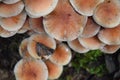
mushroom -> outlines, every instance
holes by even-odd
[[[94,37],[86,38],[82,38],[80,37],[78,38],[80,43],[81,43],[82,46],[91,50],[99,49],[100,48],[104,46],[105,44],[100,41],[97,37],[98,36],[92,36]]]
[[[105,0],[104,3],[99,4],[101,5],[98,5],[94,12],[93,17],[96,22],[100,25],[106,28],[113,28],[117,26],[120,22],[120,3],[119,5],[120,1],[118,0]]]
[[[12,31],[17,31],[22,27],[25,22],[26,18],[26,13],[23,11],[22,13],[16,16],[5,18],[1,17],[3,18],[0,18],[0,23],[1,27],[5,29],[5,30]]]
[[[21,0],[3,0],[2,2],[6,4],[14,4],[18,2],[19,1]]]
[[[14,4],[8,4],[0,3],[0,16],[3,17],[9,17],[16,16],[21,13],[24,7],[24,5],[22,1],[20,1]]]
[[[60,77],[63,71],[63,66],[57,65],[53,63],[49,60],[45,61],[46,66],[47,64],[48,72],[48,79],[52,80],[57,79]]]
[[[45,30],[50,36],[60,41],[70,41],[76,39],[82,32],[85,25],[87,21],[87,17],[85,16],[80,15],[75,12],[71,6],[69,2],[69,0],[59,0],[58,4],[54,11],[48,15],[43,18],[43,22]]]
[[[29,18],[29,20],[30,28],[36,32],[37,33],[42,33],[46,31],[44,31],[43,22],[43,18],[41,17],[39,18]]]
[[[54,52],[50,57],[50,59],[49,57],[50,61],[58,65],[67,65],[70,61],[72,57],[72,55],[71,51],[69,47],[63,43],[61,43],[57,45],[57,47]]]
[[[119,45],[120,43],[120,24],[114,28],[107,28],[100,30],[100,31],[98,35],[99,40],[106,44],[111,45]]]
[[[120,45],[105,45],[104,47],[100,49],[101,51],[108,54],[112,54],[116,52],[120,47]]]
[[[96,24],[92,18],[90,16],[87,21],[86,26],[85,26],[83,31],[81,35],[80,36],[84,38],[87,38],[95,36],[99,31],[100,29],[100,25]]]
[[[76,39],[72,41],[68,41],[68,44],[70,48],[76,52],[81,53],[85,53],[89,51],[90,50],[82,46],[78,40],[79,39]]]
[[[54,39],[50,37],[46,34],[44,33],[40,33],[42,34],[35,34],[31,35],[31,37],[29,39],[28,46],[27,47],[28,51],[32,57],[37,58],[45,58],[43,57],[48,56],[49,59],[49,56],[53,53],[56,48],[56,43]]]
[[[14,68],[14,72],[16,79],[17,80],[47,80],[48,78],[48,70],[46,65],[42,60],[38,60],[29,58],[24,58],[26,59],[22,59],[18,62],[17,63]]]
[[[88,1],[84,0],[70,0],[70,2],[74,9],[79,13],[83,15],[90,16],[94,15],[93,14],[93,12],[97,6],[98,5],[103,2],[105,1],[103,0],[86,0]]]
[[[25,9],[29,16],[33,18],[36,18],[47,15],[53,11],[56,6],[58,2],[58,0],[35,0],[33,3],[33,0],[24,0],[25,5]]]

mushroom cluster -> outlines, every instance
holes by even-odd
[[[16,33],[21,34],[26,32],[29,36],[29,38],[24,39],[21,43],[19,50],[19,52],[22,58],[15,66],[14,70],[15,74],[17,80],[33,80],[34,77],[37,80],[57,79],[61,74],[63,69],[63,66],[68,64],[70,62],[72,54],[70,48],[75,51],[79,53],[85,53],[89,51],[90,50],[100,49],[102,52],[107,53],[115,53],[120,47],[120,0],[35,0],[33,3],[33,0],[0,0],[0,36],[6,38],[10,37],[16,34]],[[19,69],[18,71],[18,67],[20,67]]]

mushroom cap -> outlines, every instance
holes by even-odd
[[[50,61],[58,65],[66,65],[71,61],[72,55],[70,48],[66,45],[62,43],[61,43],[57,45],[57,47],[54,52],[50,57],[50,59],[49,57]]]
[[[0,16],[3,17],[10,17],[15,16],[21,13],[24,7],[24,5],[22,1],[20,1],[14,4],[8,4],[0,3]]]
[[[119,24],[120,22],[120,3],[119,5],[120,1],[118,0],[106,0],[105,2],[100,4],[101,5],[98,5],[94,12],[94,13],[93,17],[96,22],[100,25],[106,28],[113,28]]]
[[[99,40],[100,40],[104,43],[110,45],[119,45],[120,43],[120,24],[114,28],[106,28],[101,30],[98,35]]]
[[[78,38],[80,43],[81,43],[82,46],[91,50],[99,49],[100,48],[104,46],[105,44],[100,41],[97,37],[98,36],[92,36],[94,37],[86,38],[82,38],[80,37]]]
[[[17,80],[47,80],[48,78],[48,70],[46,65],[42,60],[28,59],[22,59],[18,62],[17,63],[14,68],[14,72],[16,79]]]
[[[100,49],[101,51],[105,53],[112,54],[116,52],[120,47],[120,45],[105,45],[104,47]]]
[[[103,0],[86,0],[88,1],[84,0],[70,0],[70,2],[74,9],[79,13],[83,15],[90,16],[94,15],[93,14],[93,12],[97,5],[105,1]]]
[[[26,18],[26,14],[23,10],[23,12],[16,16],[5,18],[1,17],[3,18],[0,18],[0,22],[1,28],[2,26],[5,30],[12,31],[17,31],[24,25]]]
[[[79,39],[76,39],[72,41],[68,41],[68,44],[71,49],[79,53],[85,53],[89,51],[90,50],[82,46],[78,40]]]
[[[49,55],[47,56],[51,55],[51,51],[52,49],[53,51],[56,47],[56,43],[54,39],[50,37],[46,34],[44,33],[40,33],[42,34],[35,34],[31,35],[30,39],[29,37],[28,47],[27,45],[28,51],[32,57],[36,58],[40,58]],[[42,53],[43,55],[44,56],[41,55]],[[50,53],[50,54],[46,54],[49,53]],[[46,49],[47,48],[49,49]]]
[[[48,15],[44,17],[43,22],[45,30],[51,37],[53,37],[58,40],[63,41],[70,41],[75,39],[82,33],[83,29],[83,28],[85,25],[87,21],[87,17],[85,16],[80,15],[75,12],[71,6],[68,0],[59,0],[58,4],[53,12]]]
[[[39,17],[41,18],[29,18],[29,20],[30,28],[36,32],[37,33],[42,33],[46,31],[44,31],[43,22],[43,17]]]
[[[22,40],[21,45],[20,43],[19,50],[20,56],[24,58],[25,57],[30,57],[30,55],[27,49],[28,42],[28,38],[24,38],[26,39]]]
[[[58,79],[61,75],[63,71],[63,66],[57,65],[53,63],[49,60],[45,61],[46,64],[48,69],[48,79],[53,80],[54,79]]]
[[[32,1],[34,0],[24,0],[25,6],[26,11],[30,17],[35,18],[36,18],[47,15],[48,14],[53,11],[56,6],[58,2],[58,0],[35,0],[35,2]]]
[[[100,25],[96,24],[90,16],[87,21],[86,25],[83,30],[82,34],[80,36],[84,38],[87,38],[95,36],[99,31],[100,29]]]
[[[6,4],[13,4],[18,2],[19,1],[21,0],[3,0],[2,2]]]

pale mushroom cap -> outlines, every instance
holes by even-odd
[[[114,28],[106,28],[101,30],[98,35],[99,40],[100,40],[104,43],[110,45],[119,45],[120,43],[120,24]]]
[[[19,47],[19,52],[20,56],[24,58],[25,57],[30,57],[30,55],[27,49],[28,41],[30,39],[27,38],[23,40],[22,41]]]
[[[105,53],[112,54],[116,52],[120,47],[120,45],[105,45],[104,47],[100,49],[101,51]]]
[[[20,1],[14,4],[8,4],[0,3],[0,16],[3,17],[10,17],[15,16],[21,13],[24,7],[24,5],[22,1]]]
[[[56,49],[55,50],[55,51],[51,56],[49,59],[50,59],[50,61],[58,65],[66,65],[71,61],[72,55],[70,48],[66,45],[62,43],[58,44]]]
[[[21,0],[3,0],[2,2],[6,4],[13,4]]]
[[[23,12],[16,16],[5,18],[0,18],[0,22],[1,28],[2,26],[5,30],[12,31],[17,31],[24,25],[26,18],[26,14],[23,10]]]
[[[30,0],[24,0],[25,6],[25,8],[29,16],[33,18],[36,18],[47,15],[48,14],[53,11],[56,6],[58,2],[58,0],[34,0],[36,1]]]
[[[97,5],[103,2],[105,0],[70,0],[70,2],[74,9],[79,13],[83,15],[90,16],[94,15],[93,14],[93,12]]]
[[[87,21],[86,25],[83,30],[82,34],[80,36],[84,38],[87,38],[95,36],[99,31],[100,29],[100,25],[96,24],[90,16]]]
[[[98,36],[92,36],[94,37],[86,38],[82,38],[80,37],[78,38],[80,43],[81,43],[82,47],[83,45],[84,47],[89,49],[92,50],[98,49],[104,46],[105,44],[100,41],[97,37]]]
[[[120,1],[118,0],[107,0],[103,3],[102,3],[95,9],[93,17],[96,22],[100,25],[106,28],[113,28],[119,24],[120,22],[120,3],[119,5]]]
[[[37,33],[42,33],[46,31],[44,31],[43,22],[43,18],[41,17],[39,18],[29,18],[29,20],[30,28],[36,32]]]
[[[17,80],[47,80],[48,78],[48,70],[46,64],[41,60],[37,60],[33,59],[35,60],[31,59],[21,59],[15,66],[14,71],[16,79]]]
[[[54,11],[48,15],[44,17],[43,22],[45,30],[51,37],[53,37],[58,40],[63,41],[70,41],[76,39],[82,32],[85,25],[87,21],[87,17],[85,16],[80,15],[75,12],[70,4],[68,0],[59,0],[58,4]]]
[[[31,35],[30,39],[29,37],[29,42],[27,47],[28,49],[28,51],[32,57],[36,58],[40,58],[42,57],[38,55],[37,48],[37,43],[40,43],[52,49],[55,49],[56,47],[56,43],[54,39],[50,37],[46,34],[44,33],[40,33],[42,34],[35,34]]]
[[[79,53],[85,53],[89,51],[90,50],[82,46],[78,40],[79,39],[76,39],[72,41],[68,41],[68,44],[70,48]]]
[[[46,63],[48,70],[48,79],[53,80],[54,79],[58,79],[61,75],[63,71],[63,66],[57,65],[48,60],[44,62]]]

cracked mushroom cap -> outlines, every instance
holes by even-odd
[[[119,24],[120,22],[120,1],[118,0],[105,0],[104,3],[102,3],[99,5],[97,7],[94,12],[94,13],[93,17],[96,22],[100,25],[106,28],[113,28]]]
[[[29,18],[29,20],[30,28],[36,32],[37,33],[42,33],[46,31],[44,31],[43,22],[43,17],[39,17],[41,18]]]
[[[2,26],[5,30],[12,31],[18,31],[21,27],[22,29],[23,24],[24,25],[26,19],[26,15],[27,16],[25,12],[23,10],[23,12],[16,16],[5,18],[1,17],[3,18],[0,18],[0,22],[1,28]]]
[[[99,40],[100,40],[104,43],[110,45],[119,45],[120,43],[120,24],[114,28],[106,28],[101,30],[98,35]]]
[[[62,43],[61,43],[57,45],[57,47],[54,52],[50,57],[50,59],[49,57],[50,61],[58,65],[67,65],[70,61],[72,57],[72,54],[70,48],[66,45]]]
[[[34,18],[38,18],[39,17],[44,16],[52,12],[56,6],[58,2],[58,0],[34,0],[36,1],[30,0],[24,0],[25,6],[26,11],[30,17]]]
[[[78,38],[80,43],[81,43],[82,46],[91,50],[99,49],[100,48],[104,46],[105,44],[100,41],[97,37],[98,36],[92,36],[94,37],[86,38],[82,38],[80,37]]]
[[[13,4],[18,2],[19,1],[21,0],[3,0],[2,2],[6,4]]]
[[[57,65],[53,63],[49,60],[45,61],[46,66],[47,64],[48,72],[48,79],[52,80],[57,79],[60,77],[63,71],[63,66]]]
[[[78,40],[79,39],[76,39],[72,41],[68,41],[68,44],[71,49],[79,53],[85,53],[89,51],[90,50],[82,46]]]
[[[24,5],[22,1],[19,1],[19,2],[12,4],[5,4],[1,2],[0,5],[0,16],[3,17],[9,17],[16,16],[22,12],[24,7]]]
[[[40,33],[42,34],[35,34],[31,35],[31,37],[29,39],[28,46],[27,47],[28,51],[32,57],[37,58],[41,58],[45,56],[49,56],[48,57],[53,53],[56,48],[56,43],[54,39],[50,37],[46,34],[44,33]]]
[[[105,45],[104,47],[100,49],[101,51],[105,53],[112,54],[116,52],[120,47],[120,45]]]
[[[93,14],[93,12],[97,5],[105,1],[103,0],[86,0],[88,1],[84,0],[70,0],[70,2],[74,9],[79,13],[83,15],[90,16],[94,15]]]
[[[82,32],[85,25],[87,21],[87,17],[85,16],[80,15],[75,12],[69,2],[69,0],[59,0],[58,4],[53,12],[43,18],[43,22],[45,30],[50,36],[60,41],[70,41],[76,39]]]
[[[14,72],[16,79],[17,80],[47,80],[48,78],[48,70],[46,65],[42,60],[28,59],[22,59],[18,62],[17,63],[14,68]]]
[[[86,25],[83,30],[82,34],[80,36],[84,38],[87,38],[95,36],[99,31],[100,29],[100,25],[96,24],[92,18],[90,16],[87,21]]]

